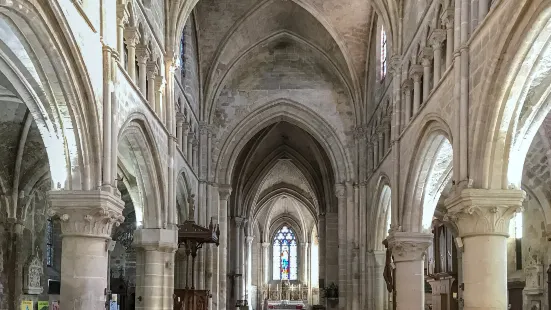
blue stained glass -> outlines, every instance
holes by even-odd
[[[276,234],[273,241],[273,280],[297,280],[298,259],[297,256],[297,244],[295,235],[293,231],[284,225]]]

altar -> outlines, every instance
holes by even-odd
[[[306,309],[308,305],[309,287],[301,284],[302,283],[292,283],[289,281],[281,281],[275,284],[268,284],[263,287],[262,294],[264,303],[263,308],[264,310],[271,309],[275,310],[282,309]]]

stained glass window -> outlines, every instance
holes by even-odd
[[[54,254],[53,245],[53,223],[51,218],[48,218],[46,225],[46,254],[47,266],[52,266],[53,264],[53,252]]]
[[[381,80],[385,78],[387,73],[387,64],[388,66],[387,57],[387,37],[384,28],[382,28],[381,33],[380,60]]]
[[[273,246],[273,280],[298,280],[298,266],[297,243],[294,232],[286,226],[284,226],[274,235]]]
[[[185,59],[186,61],[185,53],[186,43],[185,39],[186,35],[187,26],[186,24],[182,33],[180,44],[180,65],[182,77],[185,77]]]

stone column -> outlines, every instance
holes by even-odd
[[[378,139],[379,153],[378,158],[379,156],[379,161],[382,162],[384,158],[385,154],[385,145],[384,134],[384,130],[381,126],[378,130]]]
[[[267,242],[263,242],[265,243],[261,243],[262,249],[262,259],[263,267],[262,272],[263,270],[262,277],[262,284],[268,284],[271,277],[270,272],[271,271],[270,264],[270,246],[271,244]]]
[[[383,118],[383,129],[385,140],[384,139],[385,149],[385,154],[390,150],[391,146],[391,126],[390,124],[391,120],[389,116],[385,116],[387,117]]]
[[[442,22],[445,26],[446,32],[446,68],[450,67],[453,61],[454,45],[454,9],[447,9],[442,16]]]
[[[372,275],[371,275],[373,286],[373,303],[374,309],[385,309],[385,297],[386,283],[383,276],[385,265],[386,251],[375,251],[370,254],[372,255],[371,264]]]
[[[195,139],[195,133],[191,130],[190,130],[187,137],[188,137],[187,142],[187,154],[186,158],[191,168],[193,169],[193,143]]]
[[[182,148],[183,130],[184,116],[182,113],[178,112],[177,111],[176,118],[176,140],[178,147]]]
[[[188,138],[190,125],[184,118],[184,121],[182,125],[182,135],[181,148],[183,156],[187,159],[188,142]]]
[[[139,88],[144,98],[146,98],[147,92],[147,88],[146,90],[147,84],[146,82],[147,78],[147,61],[149,58],[149,53],[148,49],[145,45],[141,45],[137,47],[136,52],[137,57],[138,61],[139,78],[138,83]]]
[[[127,72],[130,77],[132,81],[136,82],[136,45],[138,42],[138,33],[136,28],[131,27],[124,31],[125,42],[127,46],[128,55],[127,64]],[[124,53],[119,56],[124,62]]]
[[[411,92],[413,84],[411,79],[408,79],[404,81],[402,85],[402,89],[404,93],[404,98],[405,112],[404,127],[410,122],[412,115],[412,101]]]
[[[326,240],[327,242],[326,234],[326,218],[325,213],[319,213],[318,234],[318,246],[319,244],[318,252],[318,256],[319,262],[317,262],[319,265],[319,274],[318,279],[315,279],[316,283],[316,286],[319,286],[319,279],[326,279]]]
[[[111,232],[113,225],[118,225],[123,222],[122,211],[124,207],[124,202],[114,195],[105,191],[51,191],[48,193],[51,208],[48,212],[50,216],[58,215],[61,222],[62,237],[61,280],[61,293],[60,302],[65,309],[85,310],[105,308],[105,290],[107,286],[108,266],[108,243],[111,239]]]
[[[219,271],[219,281],[218,304],[218,309],[222,310],[226,310],[227,286],[227,277],[228,279],[227,264],[228,226],[227,212],[228,210],[228,202],[231,192],[231,185],[218,185],[219,199],[219,217],[218,221],[220,229],[220,236],[218,249]]]
[[[373,170],[374,170],[378,167],[379,159],[379,147],[378,136],[372,136],[373,138],[373,143],[372,141],[373,147]]]
[[[309,281],[308,280],[308,271],[309,267],[308,260],[308,253],[309,243],[305,242],[304,242],[302,243],[301,244],[301,254],[303,259],[302,266],[302,273],[303,271],[302,277],[302,281],[304,285],[307,285]]]
[[[478,0],[478,19],[480,24],[484,19],[487,14],[488,14],[489,8],[489,0]]]
[[[441,70],[442,54],[442,43],[445,39],[446,35],[445,31],[441,29],[435,29],[431,35],[430,40],[433,51],[434,65],[434,72],[433,76],[434,78],[433,83],[433,87],[437,85],[441,78],[441,74],[442,68]]]
[[[242,246],[241,241],[242,223],[243,225],[244,218],[238,217],[234,217],[234,238],[235,242],[234,247],[235,251],[234,252],[234,274],[236,275],[241,274],[241,278],[243,274],[241,268],[241,255],[242,251],[241,246]],[[240,292],[241,287],[240,282],[241,284],[241,280],[237,275],[234,279],[234,298],[236,302],[241,299],[241,290]]]
[[[388,239],[396,268],[395,278],[397,296],[395,301],[397,310],[415,310],[424,309],[425,302],[424,275],[424,258],[425,252],[432,242],[433,234],[406,232],[392,232]]]
[[[419,110],[421,102],[421,94],[422,91],[421,86],[421,79],[423,74],[423,70],[422,66],[418,65],[412,65],[410,72],[410,76],[412,76],[413,82],[413,115],[417,114]],[[407,94],[406,97],[407,99]]]
[[[422,101],[425,102],[428,98],[430,92],[432,88],[431,87],[431,77],[432,67],[431,69],[434,53],[433,49],[429,47],[428,47],[423,50],[422,60],[423,72],[423,88]]]
[[[507,310],[507,273],[506,240],[508,236],[509,223],[515,212],[521,211],[525,193],[521,190],[489,190],[468,188],[463,190],[460,194],[449,198],[445,201],[448,212],[445,219],[454,222],[458,229],[459,236],[462,241],[463,248],[462,259],[464,289],[463,293],[464,301],[464,310],[486,309],[491,310]]]
[[[246,241],[245,247],[246,261],[245,259],[246,276],[245,292],[250,305],[251,305],[251,297],[252,299],[251,293],[249,290],[251,286],[252,282],[252,242],[255,238],[251,236],[247,236],[245,241]]]
[[[158,111],[155,110],[155,82],[158,71],[155,62],[151,61],[147,63],[147,99],[153,110],[157,113]]]
[[[122,60],[121,63],[124,59],[124,31],[125,25],[128,21],[129,16],[126,14],[124,5],[118,3],[117,8],[117,51],[121,60]]]
[[[335,192],[337,197],[338,207],[338,272],[339,301],[339,309],[345,309],[347,304],[347,275],[347,235],[346,222],[347,214],[346,209],[347,201],[346,188],[344,184],[335,184]]]
[[[198,171],[199,164],[198,159],[198,150],[199,146],[198,139],[194,138],[192,142],[192,166],[194,170],[194,171]]]
[[[374,148],[373,143],[370,138],[369,140],[368,138],[367,145],[367,172],[368,176],[372,174],[371,173],[374,169],[373,149]],[[321,245],[321,240],[320,243]]]
[[[158,116],[161,120],[161,122],[166,124],[166,108],[162,100],[165,86],[165,81],[164,77],[159,74],[155,78],[155,100],[154,98],[155,106],[155,110]]]
[[[174,278],[174,255],[177,248],[177,230],[169,229],[144,229],[135,230],[133,245],[136,250],[136,309],[158,310],[165,309],[171,309],[173,304]]]

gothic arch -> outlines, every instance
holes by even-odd
[[[482,94],[479,100],[480,108],[474,119],[473,159],[483,159],[482,164],[472,163],[468,169],[476,185],[482,188],[494,188],[505,189],[511,187],[520,188],[523,164],[525,157],[531,142],[542,122],[551,109],[549,78],[551,74],[548,63],[551,58],[551,8],[548,1],[538,0],[536,1],[526,1],[518,6],[519,10],[513,10],[509,17],[510,22],[498,41],[497,54],[500,60],[489,69],[487,76],[497,77],[486,80],[482,87]]]
[[[215,152],[213,158],[218,158],[215,163],[215,179],[221,184],[231,184],[233,169],[240,152],[248,141],[262,128],[277,122],[285,121],[297,126],[313,136],[325,149],[332,165],[332,168],[337,179],[342,181],[349,180],[354,178],[353,171],[350,159],[350,155],[330,125],[316,113],[298,103],[284,99],[280,99],[263,105],[256,110],[251,112],[232,129],[226,136],[221,138],[222,144],[219,152]]]
[[[184,1],[184,3],[174,2],[173,6],[169,10],[171,13],[168,19],[168,24],[167,26],[168,32],[166,40],[167,42],[166,50],[176,53],[178,49],[178,44],[180,37],[181,31],[184,27],[192,11],[199,1],[200,0],[192,0],[190,1]],[[360,80],[358,79],[356,71],[354,67],[352,58],[347,51],[346,45],[344,39],[339,35],[337,31],[324,17],[315,7],[306,0],[291,0],[295,3],[300,6],[316,18],[331,36],[338,46],[346,62],[350,77],[352,78],[357,99],[361,97],[359,95],[360,85]],[[273,1],[275,0],[265,0],[265,2]]]
[[[137,191],[139,195],[133,202],[136,209],[136,219],[138,223],[143,222],[143,228],[162,228],[168,221],[168,212],[165,200],[164,186],[161,162],[152,133],[143,115],[139,114],[133,114],[125,123],[119,133],[119,147],[118,151],[119,163],[122,166],[134,176],[136,180]]]
[[[54,190],[60,189],[87,190],[94,188],[99,184],[99,164],[100,150],[97,108],[88,76],[85,71],[83,62],[62,14],[57,4],[34,5],[29,2],[19,3],[3,2],[0,6],[0,21],[2,29],[0,37],[0,71],[7,79],[17,94],[30,110],[46,145],[52,180]],[[47,16],[53,16],[55,20],[50,20]]]
[[[279,230],[285,226],[289,227],[294,233],[297,240],[297,244],[305,241],[307,232],[305,230],[301,225],[300,221],[289,215],[280,215],[271,221],[270,225],[266,231],[267,233],[266,237],[269,242],[272,242],[276,234]]]
[[[370,249],[377,250],[383,250],[382,241],[386,238],[388,225],[392,223],[392,215],[388,216],[388,212],[392,212],[392,200],[390,180],[387,176],[383,174],[379,178],[377,186],[377,190],[373,198],[373,205],[377,207],[373,210],[375,214],[370,219],[375,222],[373,226],[375,229],[373,236],[375,237],[370,239],[374,244],[370,245]],[[391,223],[386,222],[388,218]]]
[[[449,128],[444,121],[432,118],[434,119],[427,121],[420,131],[420,138],[416,145],[411,161],[412,164],[408,170],[407,181],[402,203],[403,205],[401,212],[401,225],[403,231],[419,232],[430,228],[436,204],[445,184],[439,184],[441,180],[449,180],[452,174],[453,166],[453,154],[451,132]]]

